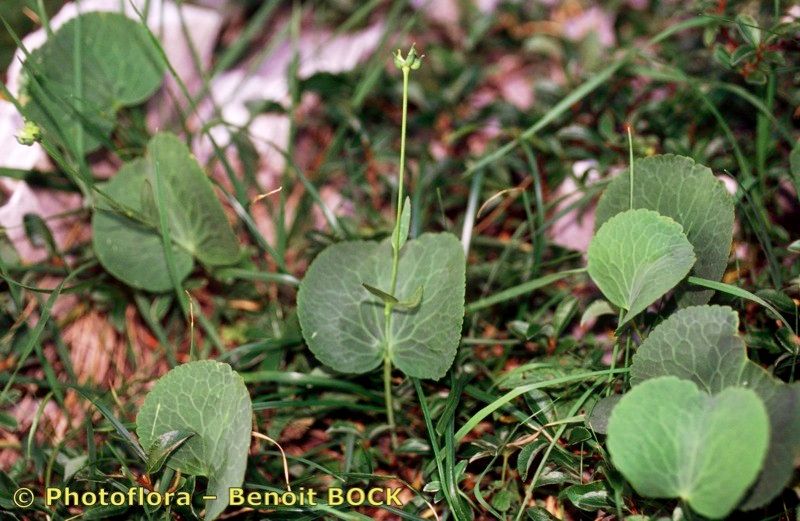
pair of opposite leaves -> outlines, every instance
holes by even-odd
[[[303,279],[298,294],[298,316],[305,340],[317,358],[337,371],[348,373],[363,373],[375,369],[387,358],[408,376],[437,379],[443,376],[452,364],[460,341],[464,310],[466,262],[460,241],[450,233],[426,233],[405,243],[410,216],[407,201],[402,214],[398,237],[389,237],[382,241],[348,241],[335,244],[327,248],[315,258]],[[392,272],[392,250],[395,246],[400,250],[397,278],[396,295],[385,295],[383,300],[377,296],[390,289]],[[410,306],[394,306],[387,332],[384,299],[394,302],[415,302]]]

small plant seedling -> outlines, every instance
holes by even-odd
[[[19,100],[24,117],[38,126],[56,142],[71,151],[84,154],[97,149],[109,136],[116,123],[116,112],[122,107],[137,105],[147,100],[161,86],[165,68],[156,46],[144,26],[120,13],[102,12],[89,12],[76,17],[64,24],[40,47],[31,51],[24,63]]]
[[[404,172],[409,72],[419,68],[421,58],[412,47],[405,57],[398,50],[394,62],[403,73],[403,102],[396,219],[392,235],[381,242],[367,241],[342,242],[328,247],[313,261],[299,288],[298,313],[303,335],[311,350],[318,359],[335,370],[346,373],[363,373],[373,370],[383,363],[385,392],[388,421],[394,433],[394,416],[391,397],[391,369],[395,366],[410,377],[439,379],[452,365],[460,339],[464,310],[465,278],[465,256],[459,240],[450,233],[426,233],[415,239],[407,240],[411,215],[409,200],[404,198]]]
[[[604,399],[590,416],[588,424],[607,433],[610,454],[615,465],[641,495],[681,499],[700,514],[713,518],[726,517],[734,508],[751,509],[765,505],[782,491],[793,474],[793,455],[800,454],[800,387],[779,381],[747,358],[744,342],[738,334],[738,317],[731,308],[689,304],[708,300],[710,293],[692,290],[681,282],[690,272],[719,281],[724,271],[732,238],[733,202],[709,169],[681,156],[666,155],[632,161],[630,172],[615,179],[601,198],[597,213],[599,228],[588,251],[588,272],[608,300],[621,309],[620,327],[675,287],[679,306],[685,306],[656,327],[637,349],[630,368],[631,391],[623,396]]]
[[[206,501],[206,520],[216,519],[228,505],[228,488],[239,487],[243,483],[251,437],[252,406],[249,394],[242,378],[226,364],[213,361],[195,361],[176,367],[160,378],[146,398],[137,416],[136,429],[140,443],[147,453],[148,471],[157,471],[163,464],[183,474],[208,477],[207,495],[214,498]]]
[[[97,188],[107,197],[99,199],[92,221],[94,249],[100,262],[111,274],[133,287],[161,293],[174,287],[165,250],[163,232],[168,232],[172,247],[171,253],[177,281],[183,281],[193,269],[195,259],[208,266],[217,266],[235,263],[239,257],[238,241],[213,190],[211,183],[184,143],[174,134],[163,133],[155,135],[148,144],[146,156],[128,163],[107,183]],[[162,230],[162,217],[166,226],[166,230]]]

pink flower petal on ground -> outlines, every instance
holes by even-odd
[[[198,55],[201,68],[205,70],[210,64],[217,37],[224,19],[220,13],[211,9],[185,4],[180,6],[171,0],[139,0],[121,2],[117,0],[84,0],[79,3],[66,3],[50,21],[51,29],[56,30],[81,13],[101,11],[106,12],[119,12],[122,5],[125,16],[139,21],[139,12],[143,12],[145,5],[149,4],[147,24],[151,31],[160,38],[165,52],[170,62],[191,93],[197,92],[202,83],[202,78],[197,68],[185,34],[188,33]],[[167,119],[174,109],[173,98],[184,99],[174,79],[168,73],[165,85],[149,104],[148,124],[157,129]],[[24,53],[18,49],[7,71],[7,85],[12,94],[18,94]],[[41,46],[47,39],[45,30],[41,28],[25,36],[22,41],[28,51]],[[5,147],[9,142],[2,140],[0,146]],[[169,89],[174,95],[169,95],[164,89]]]
[[[467,146],[472,156],[479,156],[485,153],[489,144],[499,137],[502,133],[502,126],[498,118],[492,117],[481,127],[467,138]]]
[[[598,42],[604,47],[612,47],[615,43],[614,20],[614,15],[605,11],[599,7],[594,6],[583,11],[576,16],[571,17],[564,21],[563,29],[565,38],[575,41],[582,40],[592,33],[597,34]]]
[[[351,217],[355,215],[355,208],[353,203],[342,195],[341,191],[338,187],[330,186],[323,186],[320,191],[320,197],[324,205],[336,216],[349,216]],[[312,209],[313,215],[313,220],[315,229],[322,230],[328,229],[329,225],[322,211],[318,205],[314,205]]]
[[[549,239],[555,244],[562,247],[585,253],[594,233],[596,203],[591,203],[588,207],[581,209],[573,209],[556,220],[554,224],[548,230]],[[582,194],[577,183],[571,175],[565,179],[552,196],[557,200],[564,198],[555,208],[554,212],[558,214],[580,199]],[[579,177],[587,173],[586,182],[589,186],[600,179],[600,174],[597,169],[597,162],[593,160],[576,161],[573,167],[573,173],[575,177]]]
[[[0,227],[5,228],[7,235],[23,262],[38,262],[46,258],[46,249],[34,247],[26,237],[23,225],[23,219],[26,214],[35,214],[47,220],[57,245],[61,248],[65,246],[69,231],[75,223],[75,219],[65,218],[53,218],[58,215],[81,207],[81,198],[78,194],[59,192],[51,190],[33,190],[28,184],[23,181],[7,178],[0,178],[0,190],[8,195],[4,205],[0,206]]]
[[[449,26],[454,27],[458,25],[460,20],[460,12],[458,0],[412,0],[410,5],[414,8],[423,12],[426,17],[430,20],[445,26]]]
[[[202,73],[210,67],[216,42],[224,21],[221,12],[184,3],[179,7],[171,2],[166,2],[163,9],[151,9],[151,14],[148,19],[148,24],[160,39],[170,63],[190,94],[196,95],[203,86]],[[157,131],[175,112],[174,100],[179,100],[182,108],[187,108],[189,104],[172,74],[167,74],[166,82],[159,93],[148,103],[148,127]],[[197,64],[194,59],[192,48],[197,52]]]
[[[0,156],[0,167],[24,170],[31,170],[38,165],[46,167],[46,156],[39,143],[31,146],[22,145],[17,141],[16,136],[24,125],[22,117],[12,103],[4,100],[0,100],[0,148],[4,151]]]
[[[735,195],[738,190],[738,185],[737,181],[730,176],[722,174],[717,176],[717,177],[724,185],[727,191],[731,195]]]
[[[511,56],[504,56],[498,61],[497,68],[497,73],[492,75],[492,82],[496,85],[502,97],[508,102],[523,111],[527,111],[533,106],[534,100],[534,88],[533,84],[532,71],[524,65],[523,61],[517,57]]]
[[[180,9],[172,0],[134,0],[123,2],[116,0],[83,0],[78,4],[73,2],[67,3],[50,20],[51,29],[56,30],[79,14],[98,11],[109,12],[120,12],[120,7],[124,6],[124,14],[132,19],[139,20],[137,10],[142,13],[145,5],[149,4],[147,24],[156,36],[164,37],[164,49],[172,64],[179,70],[183,69],[192,75],[196,74],[180,22],[182,16],[189,32],[203,30],[197,34],[190,35],[201,57],[206,56],[210,59],[210,54],[213,50],[214,40],[222,22],[221,15],[209,9],[184,4]],[[19,81],[24,53],[18,49],[7,72],[7,84],[12,93],[18,93]],[[45,29],[41,28],[25,36],[22,41],[28,51],[40,47],[47,39]],[[190,76],[182,77],[186,81],[191,81]],[[211,31],[215,26],[217,31]]]
[[[459,25],[461,20],[461,12],[459,0],[411,0],[411,6],[415,9],[421,11],[429,19],[435,22],[446,26],[455,27]],[[472,3],[479,12],[485,15],[493,13],[497,8],[502,0],[474,0]]]
[[[507,77],[507,79],[501,86],[501,93],[504,99],[522,111],[527,111],[533,106],[534,98],[533,84],[532,80],[520,71],[516,71]]]
[[[273,145],[285,150],[288,144],[289,122],[287,116],[272,114],[257,115],[250,123],[251,114],[248,103],[260,101],[272,101],[289,108],[288,69],[294,54],[291,40],[286,40],[277,47],[276,51],[261,64],[255,73],[248,73],[247,65],[220,75],[212,81],[211,94],[214,104],[207,101],[200,107],[200,119],[206,121],[214,117],[214,105],[220,108],[220,117],[226,124],[213,127],[212,132],[219,146],[223,147],[230,142],[231,127],[245,126],[249,123],[249,133],[265,167],[273,171],[281,171],[284,165],[284,158]],[[384,29],[383,23],[376,23],[363,30],[337,36],[329,30],[311,30],[301,33],[298,44],[299,60],[298,75],[302,80],[322,72],[336,74],[351,70],[370,56],[378,46]],[[207,161],[214,152],[208,139],[204,138],[196,141],[194,152],[201,161]]]
[[[782,23],[791,23],[796,20],[800,20],[800,5],[792,5],[786,12],[786,14],[781,20]]]
[[[494,12],[500,4],[502,0],[475,0],[475,6],[481,13],[486,14],[490,14]]]

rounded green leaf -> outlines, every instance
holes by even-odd
[[[395,298],[401,301],[412,299],[422,287],[422,299],[418,305],[408,309],[394,308],[391,319],[391,334],[388,340],[385,331],[384,303],[363,285],[386,291],[391,285],[391,239],[380,242],[356,241],[335,244],[323,251],[312,263],[301,284],[298,295],[298,314],[304,338],[312,351],[319,360],[338,371],[348,373],[364,373],[377,367],[388,353],[393,364],[409,376],[438,379],[446,373],[453,361],[460,340],[464,311],[465,275],[465,258],[460,242],[450,233],[426,233],[416,239],[408,241],[401,252]]]
[[[717,306],[691,306],[678,311],[656,327],[639,347],[633,358],[630,372],[632,386],[653,378],[668,375],[690,380],[709,393],[715,394],[729,387],[744,387],[755,391],[766,406],[770,424],[770,436],[769,447],[761,474],[741,507],[746,509],[757,508],[769,502],[783,490],[793,475],[795,457],[800,455],[800,386],[786,384],[770,375],[766,370],[748,359],[744,342],[738,332],[739,322],[737,313],[729,307]]]
[[[608,446],[612,461],[639,494],[650,497],[684,499],[698,514],[715,519],[723,518],[735,508],[757,476],[765,456],[769,433],[767,413],[761,400],[751,389],[727,388],[713,396],[699,390],[693,382],[667,376],[647,381],[631,389],[613,410],[608,425]]]
[[[743,384],[754,390],[761,398],[767,409],[770,422],[770,437],[768,450],[761,474],[740,506],[741,510],[752,510],[764,506],[777,497],[791,481],[794,475],[795,463],[800,456],[800,383],[788,384],[778,381],[763,368],[752,362],[748,362],[743,373]]]
[[[170,290],[172,285],[165,256],[159,223],[159,213],[153,192],[158,181],[163,187],[163,209],[166,213],[173,247],[172,255],[177,276],[181,281],[192,271],[193,257],[210,266],[230,264],[236,262],[239,256],[238,243],[210,182],[186,146],[176,135],[161,133],[152,138],[148,145],[146,157],[129,162],[107,183],[99,188],[116,203],[117,208],[100,196],[92,221],[94,249],[101,264],[112,274],[130,286],[156,292]],[[129,216],[124,213],[129,210],[134,213]]]
[[[81,149],[85,153],[94,150],[110,133],[115,123],[115,113],[121,107],[144,103],[159,87],[163,81],[164,65],[156,47],[143,25],[119,13],[103,12],[89,12],[67,22],[40,47],[31,52],[23,67],[23,91],[21,95],[24,115],[52,134],[54,138],[72,150]]]
[[[163,435],[176,431],[193,433],[166,460],[166,466],[185,474],[208,477],[207,494],[217,498],[206,501],[206,519],[214,519],[227,507],[229,488],[242,486],[250,443],[252,408],[250,397],[242,379],[229,365],[213,361],[195,361],[176,367],[159,379],[144,401],[136,420],[137,435],[143,447],[151,447]]]
[[[146,224],[124,216],[112,209],[103,199],[99,199],[92,221],[93,239],[93,247],[99,261],[108,272],[132,287],[159,292],[171,289],[172,285],[164,252],[162,240],[158,230],[156,216],[149,214]],[[100,187],[111,199],[143,216],[142,194],[145,187],[147,164],[144,159],[138,159],[123,166],[109,182]],[[178,278],[183,281],[192,270],[194,262],[191,255],[174,244],[172,253]]]
[[[620,324],[625,323],[642,311],[681,281],[688,273],[695,261],[693,250],[680,225],[671,219],[651,210],[640,209],[625,211],[613,217],[600,228],[588,248],[588,273],[609,301],[627,311]]]
[[[642,343],[633,357],[630,372],[631,384],[636,385],[648,379],[660,376],[669,375],[692,381],[706,392],[715,393],[729,386],[738,385],[746,360],[745,345],[738,333],[738,316],[734,310],[726,306],[692,306],[677,311],[657,326]]]
[[[635,160],[634,168],[633,208],[643,208],[653,210],[672,219],[681,224],[697,258],[692,270],[693,275],[712,280],[720,280],[725,270],[733,236],[734,213],[733,199],[709,168],[696,163],[689,157],[666,154]],[[625,171],[616,177],[609,185],[600,199],[596,213],[596,225],[598,229],[612,217],[631,208],[629,171]],[[681,305],[700,304],[707,302],[713,292],[692,287],[680,285],[678,300]]]

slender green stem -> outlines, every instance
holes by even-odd
[[[624,363],[624,367],[629,367],[630,361],[630,354],[632,341],[632,337],[633,331],[630,331],[626,339],[625,350]],[[625,373],[624,378],[626,385],[628,382],[630,377],[629,373]],[[632,322],[632,326],[636,329],[636,324]]]
[[[606,393],[607,396],[611,394],[613,380],[614,378],[614,372],[616,368],[616,361],[619,355],[620,335],[620,323],[622,322],[624,315],[624,311],[621,307],[620,310],[617,328],[615,334],[615,341],[612,350],[612,357],[610,365],[610,371],[608,377]]]
[[[392,296],[396,293],[400,248],[400,230],[403,199],[407,118],[408,90],[409,75],[411,70],[409,66],[402,67],[403,81],[402,115],[401,126],[400,161],[398,180],[396,218],[392,238],[392,260],[391,283],[389,292]],[[391,432],[393,448],[397,446],[397,441],[392,398],[391,378],[392,364],[392,355],[391,320],[393,307],[393,303],[387,302],[384,307],[385,325],[385,337],[386,341],[384,361],[384,385],[387,419]]]
[[[773,128],[768,118],[762,111],[757,114],[756,133],[756,169],[759,182],[759,186],[763,193],[766,193],[767,185],[766,161],[771,140],[771,133]],[[767,109],[771,110],[774,104],[776,85],[775,76],[774,72],[770,72],[768,76],[768,81],[764,89],[764,104]]]
[[[632,130],[631,125],[627,125],[627,129],[629,149],[629,161],[630,201],[630,209],[633,209],[634,205],[634,159],[632,137]]]
[[[397,445],[396,427],[393,407],[393,400],[391,380],[392,363],[390,357],[384,357],[384,388],[386,411],[387,419],[390,429],[392,447],[396,449]]]
[[[397,195],[396,219],[393,238],[397,243],[393,251],[392,275],[391,279],[390,294],[394,295],[396,290],[399,260],[399,238],[403,200],[405,160],[406,135],[407,119],[408,85],[410,71],[410,67],[403,67],[403,91],[402,108],[401,131],[400,158],[398,182]]]

